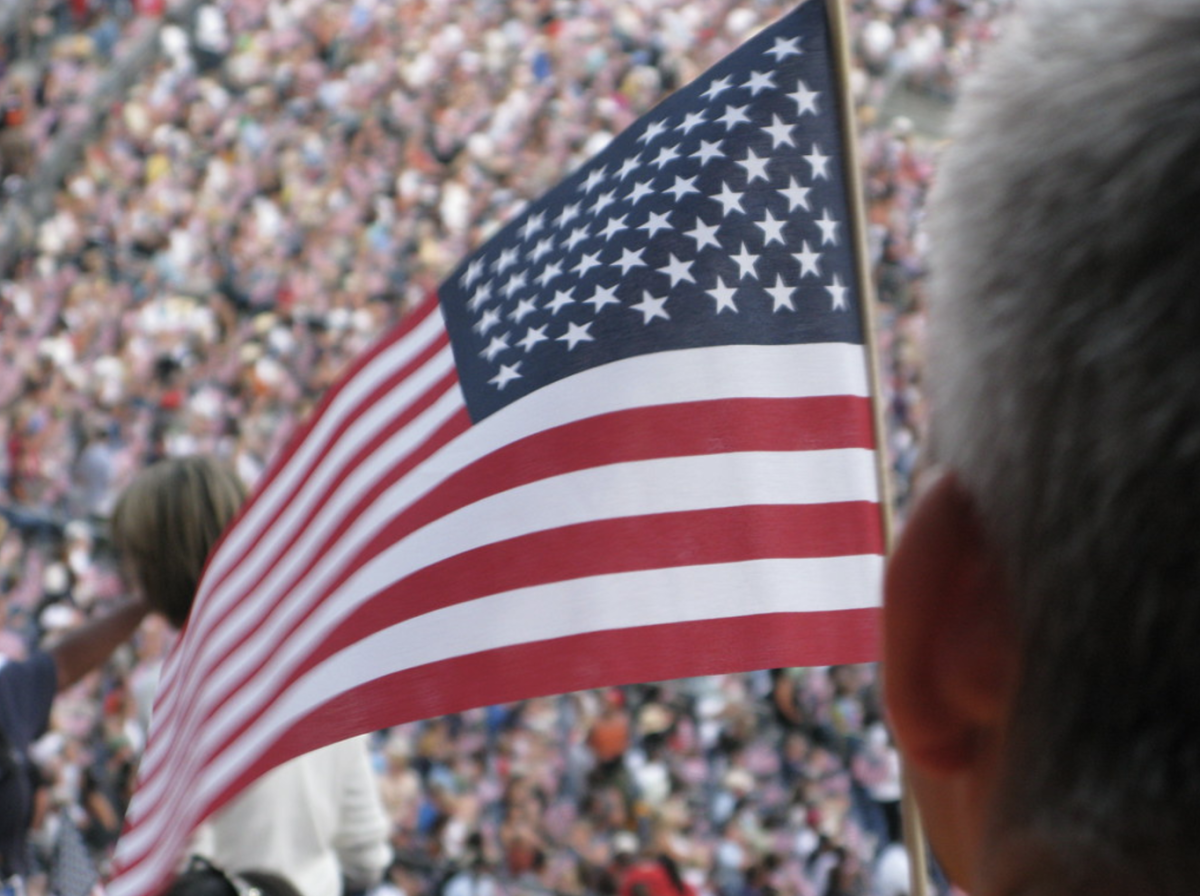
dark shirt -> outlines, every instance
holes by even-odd
[[[0,759],[0,868],[5,876],[28,873],[26,840],[33,806],[33,781],[28,754],[29,745],[46,731],[56,690],[56,669],[50,654],[38,652],[24,662],[7,662],[0,666],[0,728],[4,742],[4,754]]]

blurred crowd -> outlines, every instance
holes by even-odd
[[[581,693],[483,710],[391,730],[377,739],[385,802],[393,822],[397,859],[389,876],[394,887],[410,896],[452,889],[456,876],[488,881],[499,891],[529,893],[741,896],[751,893],[811,896],[877,892],[895,870],[881,870],[875,857],[898,837],[899,768],[879,717],[874,667],[845,667],[710,677]]]
[[[133,3],[102,0],[74,0],[64,3],[51,0],[13,0],[0,15],[0,161],[0,184],[5,198],[18,193],[54,141],[89,116],[88,101],[113,63],[152,23],[138,16]]]
[[[19,657],[35,642],[120,596],[104,524],[115,497],[136,471],[159,457],[205,452],[228,458],[251,485],[342,367],[485,237],[670,91],[694,77],[792,5],[778,0],[346,0],[210,0],[172,4],[31,0],[4,37],[0,163],[6,195],[17,193],[87,101],[101,74],[151,29],[156,47],[123,97],[108,108],[37,225],[0,275],[1,511],[12,527],[0,543],[0,654]],[[871,666],[758,673],[592,692],[483,710],[384,732],[375,739],[377,767],[392,818],[398,859],[385,891],[425,896],[486,881],[495,889],[678,896],[655,888],[679,880],[699,896],[885,894],[897,866],[896,760],[879,717]],[[947,103],[1010,0],[853,0],[850,9],[872,263],[876,275],[879,348],[897,507],[904,507],[926,418],[921,394],[924,252],[921,216],[939,136],[888,110],[897,89]],[[54,730],[37,749],[45,780],[42,843],[48,855],[65,817],[83,832],[93,858],[103,866],[116,834],[145,732],[148,692],[171,637],[151,619],[132,646],[56,704]]]

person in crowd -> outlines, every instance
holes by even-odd
[[[637,859],[625,872],[619,883],[619,896],[696,896],[695,889],[683,879],[677,861],[665,852]]]
[[[306,896],[326,896],[363,891],[379,882],[391,859],[388,823],[364,739],[356,738],[302,755],[261,777],[199,829],[193,849],[228,871],[264,870],[284,875]],[[186,624],[206,558],[244,501],[245,487],[228,465],[205,455],[164,460],[145,469],[121,494],[114,512],[111,535],[128,577],[144,592],[148,603],[179,628]]]
[[[147,604],[135,598],[69,630],[44,649],[35,650],[28,658],[20,661],[0,659],[0,874],[4,881],[23,880],[31,871],[27,836],[32,817],[36,775],[29,753],[30,745],[47,730],[52,705],[56,694],[69,688],[101,664],[132,635],[149,610]]]
[[[1200,201],[1200,5],[1190,0],[1045,0],[1021,5],[959,106],[931,205],[931,462],[887,572],[884,624],[887,706],[933,846],[951,880],[975,896],[1195,893],[1200,885],[1200,857],[1193,840],[1200,808],[1199,602],[1200,454],[1200,235],[1193,224]]]

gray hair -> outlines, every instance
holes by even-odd
[[[1033,0],[1011,19],[959,106],[931,202],[931,397],[934,459],[958,473],[1004,558],[1021,636],[1024,663],[1016,713],[1010,813],[1040,827],[1062,825],[1117,844],[1192,829],[1200,813],[1200,572],[1200,3],[1193,0]]]

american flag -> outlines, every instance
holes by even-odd
[[[170,876],[194,826],[267,769],[307,750],[359,733],[472,707],[591,687],[751,669],[873,660],[883,547],[872,413],[839,120],[837,84],[824,3],[812,0],[758,35],[692,84],[678,91],[497,234],[348,372],[271,471],[210,559],[190,622],[165,669],[140,782],[118,850],[113,896],[150,894]]]

